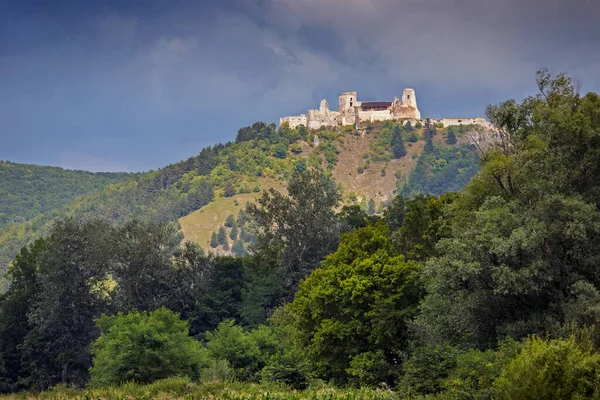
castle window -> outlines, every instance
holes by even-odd
[[[407,95],[407,99],[410,99],[410,95]]]
[[[353,100],[351,97],[350,99],[351,103]]]
[[[350,107],[354,106],[353,105],[352,100],[350,103]]]

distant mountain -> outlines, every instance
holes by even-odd
[[[103,188],[108,185],[122,182],[136,174],[120,173],[93,173],[85,171],[67,170],[63,168],[14,163],[0,160],[0,229],[16,223],[21,223],[33,219],[39,215],[62,207],[70,203],[77,197]]]
[[[448,128],[433,128],[430,151],[425,154],[424,127],[400,127],[407,155],[395,159],[391,146],[395,124],[391,122],[370,125],[360,132],[350,127],[313,130],[307,130],[302,126],[292,130],[285,125],[277,130],[274,124],[259,123],[240,129],[235,141],[203,149],[198,155],[155,171],[132,175],[124,174],[91,174],[79,171],[49,170],[58,176],[64,171],[64,179],[55,178],[54,184],[47,181],[54,174],[41,172],[47,167],[25,166],[4,162],[2,170],[19,170],[0,174],[0,188],[10,196],[21,199],[2,209],[6,228],[0,234],[0,274],[23,245],[47,233],[56,218],[99,218],[116,223],[132,218],[139,218],[181,224],[182,235],[208,249],[210,234],[224,223],[227,216],[243,206],[262,190],[273,187],[281,190],[291,171],[318,168],[333,176],[342,189],[345,203],[357,204],[366,209],[370,203],[380,210],[398,191],[410,195],[420,192],[437,194],[461,188],[477,170],[477,158],[465,135],[473,127],[467,126],[456,132],[457,144],[447,144],[445,139]],[[417,179],[410,180],[413,169],[418,172]],[[207,211],[202,208],[212,202]]]

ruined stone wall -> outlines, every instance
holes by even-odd
[[[307,116],[304,114],[302,114],[298,116],[288,116],[280,118],[280,125],[284,123],[285,122],[287,122],[292,129],[297,127],[301,125],[307,126]]]
[[[489,128],[492,125],[488,121],[483,118],[444,118],[435,120],[433,119],[430,121],[438,123],[442,123],[445,127],[449,126],[468,125],[472,124],[479,125]]]
[[[338,124],[345,125],[354,125],[356,121],[356,117],[355,108],[357,104],[361,104],[357,101],[357,92],[346,92],[339,95],[338,112]]]
[[[331,111],[327,109],[320,109],[318,110],[309,110],[306,117],[307,121],[307,128],[312,129],[317,129],[326,126],[336,126],[337,124],[338,112]]]
[[[385,110],[376,110],[364,111],[357,107],[356,112],[358,114],[358,118],[360,122],[368,122],[383,121],[387,121],[393,119],[393,117],[389,109]]]

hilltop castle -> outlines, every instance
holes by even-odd
[[[280,125],[287,122],[291,128],[303,125],[310,129],[316,129],[327,126],[348,125],[355,125],[358,129],[362,123],[391,120],[398,121],[416,121],[421,120],[421,114],[417,106],[415,89],[404,89],[401,99],[395,98],[393,102],[385,101],[378,101],[362,102],[357,100],[357,92],[346,92],[339,95],[338,111],[329,110],[329,106],[326,99],[321,100],[319,109],[312,109],[298,116],[289,116],[280,118]],[[444,118],[439,120],[431,119],[431,121],[437,123],[441,122],[445,126],[465,124],[476,124],[487,126],[488,122],[482,118]]]

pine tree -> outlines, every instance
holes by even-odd
[[[238,215],[237,220],[237,224],[240,228],[244,226],[246,222],[247,218],[246,211],[245,213],[244,209],[240,209]]]
[[[210,246],[213,248],[215,248],[219,245],[216,232],[213,232],[211,238],[210,242]]]
[[[393,134],[391,143],[392,147],[392,151],[395,158],[400,158],[406,155],[406,151],[402,137],[402,132],[400,127],[397,125],[395,126]]]
[[[434,147],[432,139],[430,134],[426,132],[425,136],[425,140],[424,153],[425,153],[429,154],[434,152]]]
[[[453,130],[449,126],[446,139],[446,143],[450,145],[456,144],[456,137]]]
[[[231,231],[230,232],[230,236],[229,234],[230,239],[234,241],[237,240],[238,236],[238,230],[237,225],[234,224],[232,227]]]
[[[237,256],[243,256],[248,255],[248,253],[244,245],[243,241],[239,240],[235,240],[233,244],[231,249],[233,253]]]
[[[368,202],[368,207],[367,211],[368,215],[373,215],[375,212],[375,203],[373,199],[370,199]]]
[[[220,245],[224,245],[227,241],[226,232],[224,227],[222,226],[221,226],[218,231],[217,238],[219,246]]]
[[[226,219],[225,226],[229,228],[233,227],[233,226],[235,223],[235,219],[233,215],[229,215]]]
[[[225,242],[223,244],[223,250],[227,251],[231,250],[230,249],[229,243],[227,239],[225,239]]]

